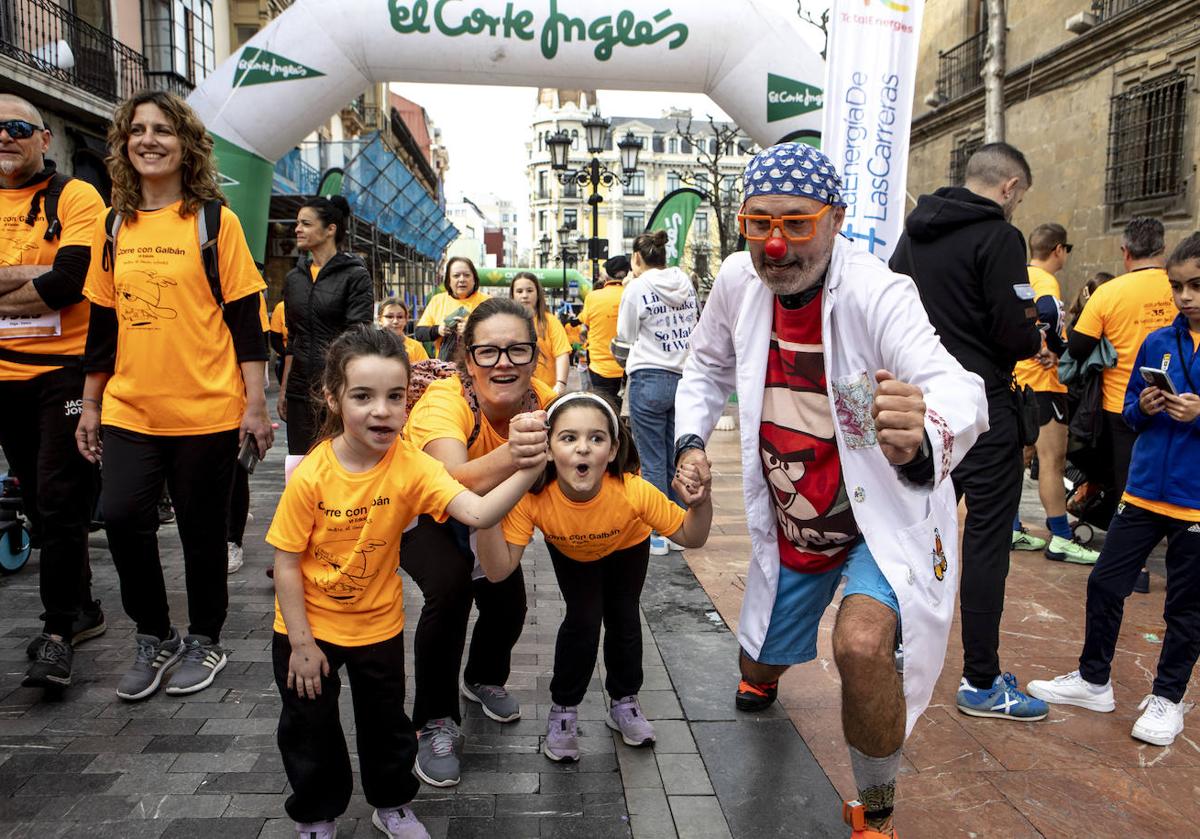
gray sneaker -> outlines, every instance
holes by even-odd
[[[119,698],[129,701],[137,701],[148,697],[157,691],[165,670],[180,658],[183,651],[183,644],[177,631],[173,626],[170,635],[167,639],[163,640],[151,635],[136,634],[137,651],[135,662],[122,678],[119,683],[116,691]]]
[[[461,686],[462,695],[469,700],[480,704],[486,716],[502,724],[520,719],[521,714],[519,703],[502,685],[489,685],[477,683],[468,684],[464,682]]]
[[[199,635],[190,635],[183,638],[181,663],[174,671],[166,688],[167,693],[173,695],[189,694],[197,692],[209,686],[215,677],[226,665],[227,659],[222,648],[208,637]]]
[[[428,721],[418,733],[418,752],[414,770],[418,777],[427,784],[437,787],[447,787],[457,785],[460,781],[460,758],[464,742],[464,738],[457,724],[450,718],[440,718]]]

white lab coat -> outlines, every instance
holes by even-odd
[[[926,707],[943,664],[959,576],[957,505],[949,473],[988,426],[985,391],[980,377],[968,372],[946,351],[930,324],[914,283],[857,245],[837,237],[822,297],[822,332],[828,390],[835,417],[834,426],[845,484],[858,528],[898,598],[901,614],[908,732]],[[780,563],[776,537],[776,519],[761,465],[759,433],[774,297],[755,272],[749,254],[743,251],[725,259],[692,339],[692,352],[685,365],[675,404],[676,437],[694,433],[707,440],[733,389],[738,393],[745,510],[753,551],[738,629],[739,642],[750,656],[757,657],[765,638],[778,584]],[[927,409],[925,428],[932,445],[934,486],[917,487],[903,480],[878,447],[871,418],[854,411],[852,384],[868,380],[873,390],[875,372],[881,368],[922,389]],[[935,573],[935,564],[945,567],[940,580]]]

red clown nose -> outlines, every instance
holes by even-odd
[[[783,238],[778,236],[768,239],[764,247],[765,256],[776,260],[781,259],[787,254],[787,244]]]

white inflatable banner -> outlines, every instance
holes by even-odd
[[[765,146],[786,137],[816,137],[820,129],[822,61],[802,40],[796,15],[780,16],[756,0],[720,3],[649,0],[298,0],[221,65],[188,98],[214,136],[225,190],[244,221],[254,252],[261,253],[273,163],[371,84],[392,81],[560,87],[574,89],[637,89],[707,93],[755,141]]]
[[[831,92],[823,113],[822,148],[835,163],[842,176],[847,207],[843,233],[863,241],[872,253],[887,261],[902,230],[905,205],[907,161],[917,55],[924,0],[833,0],[825,88]]]

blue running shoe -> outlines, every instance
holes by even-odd
[[[1047,717],[1049,706],[1045,701],[1027,695],[1019,690],[1016,677],[1009,673],[1005,673],[995,679],[990,689],[974,688],[967,679],[963,678],[956,696],[958,710],[966,715],[1028,721],[1037,721]]]

